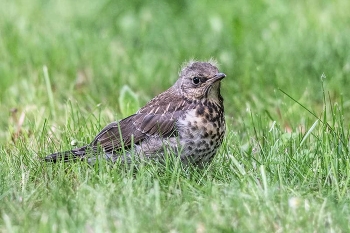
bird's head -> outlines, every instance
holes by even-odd
[[[181,95],[187,99],[192,100],[205,100],[214,101],[221,104],[223,100],[220,94],[220,81],[226,76],[224,73],[220,73],[217,68],[213,61],[207,62],[201,62],[194,61],[187,63],[181,71],[177,83]]]

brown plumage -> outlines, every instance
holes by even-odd
[[[222,142],[225,130],[223,99],[220,93],[220,80],[224,78],[226,74],[220,73],[213,62],[199,62],[191,61],[180,72],[179,78],[173,86],[150,101],[136,113],[118,122],[112,122],[103,129],[90,144],[83,147],[64,152],[58,152],[45,157],[46,161],[56,162],[61,160],[66,161],[87,159],[90,163],[101,155],[105,158],[114,162],[120,160],[129,162],[134,158],[138,159],[149,158],[161,158],[167,151],[179,156],[184,163],[190,163],[202,166],[211,161]]]

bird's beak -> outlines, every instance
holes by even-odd
[[[220,80],[226,77],[227,76],[223,73],[217,73],[213,78],[213,82],[219,81]]]

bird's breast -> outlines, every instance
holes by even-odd
[[[177,123],[178,130],[180,143],[183,148],[182,156],[189,156],[194,158],[194,160],[198,160],[204,157],[212,157],[215,153],[218,147],[221,145],[225,131],[225,123],[223,111],[219,106],[198,104],[195,109],[187,110],[179,119]]]

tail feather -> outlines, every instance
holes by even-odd
[[[72,161],[85,159],[84,158],[87,152],[87,147],[85,146],[83,147],[74,149],[69,151],[59,152],[54,153],[47,156],[43,159],[47,162],[57,162],[62,161],[67,162]]]

